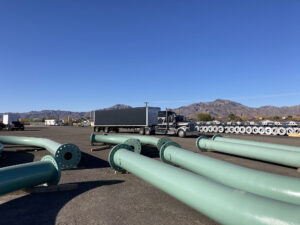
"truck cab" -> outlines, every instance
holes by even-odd
[[[197,134],[196,125],[196,123],[187,121],[186,122],[184,116],[178,115],[174,112],[170,111],[159,111],[158,114],[158,120],[157,125],[155,129],[155,133],[176,135],[180,137],[184,137],[187,135],[192,135]]]

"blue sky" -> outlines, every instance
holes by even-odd
[[[78,111],[86,111],[110,106],[119,103],[135,106],[143,106],[145,101],[149,101],[150,105],[171,108],[202,101],[210,101],[218,98],[229,99],[251,106],[274,105],[280,106],[300,104],[300,1],[252,0],[246,1],[188,1],[177,0],[163,1],[133,1],[129,0],[111,1],[85,1],[73,0],[25,1],[1,0],[0,5],[0,73],[1,95],[0,112],[24,112],[32,110],[55,109]]]

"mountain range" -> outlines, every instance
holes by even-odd
[[[252,118],[260,116],[286,116],[290,115],[294,116],[300,114],[300,105],[279,107],[271,106],[253,107],[249,107],[233,101],[221,99],[216,99],[215,101],[209,102],[201,102],[173,109],[172,110],[179,114],[183,115],[190,118],[196,118],[197,113],[203,112],[204,113],[208,113],[217,118],[222,118],[227,117],[231,113],[241,117],[248,117]],[[74,119],[90,117],[92,112],[78,112],[55,110],[44,110],[40,111],[34,111],[22,113],[11,113],[25,119],[34,118],[41,119],[47,117],[59,118],[62,119],[69,116]],[[132,108],[131,106],[122,104],[118,104],[111,107],[100,110]],[[4,113],[0,113],[0,117]]]

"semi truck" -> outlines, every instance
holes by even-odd
[[[4,122],[0,123],[0,130],[24,130],[24,124],[20,122],[19,121],[19,116],[8,114],[4,114],[3,117],[3,121]]]
[[[178,115],[176,113],[169,110],[162,111],[159,107],[147,107],[141,107],[122,109],[104,110],[100,110],[94,111],[94,131],[97,132],[103,131],[106,133],[113,131],[118,133],[120,128],[138,129],[140,134],[143,135],[161,134],[168,135],[176,135],[180,137],[184,137],[187,135],[197,135],[198,133],[196,129],[196,123],[187,121],[184,120],[184,116]]]

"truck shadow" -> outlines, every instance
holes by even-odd
[[[6,215],[1,218],[1,224],[19,225],[20,224],[24,225],[47,224],[51,225],[56,223],[56,218],[59,212],[69,201],[83,193],[96,188],[107,185],[112,185],[124,182],[123,180],[108,180],[104,181],[96,181],[82,182],[78,183],[78,189],[71,191],[66,191],[46,193],[33,194],[29,194],[19,198],[3,203],[0,207],[1,215]]]

